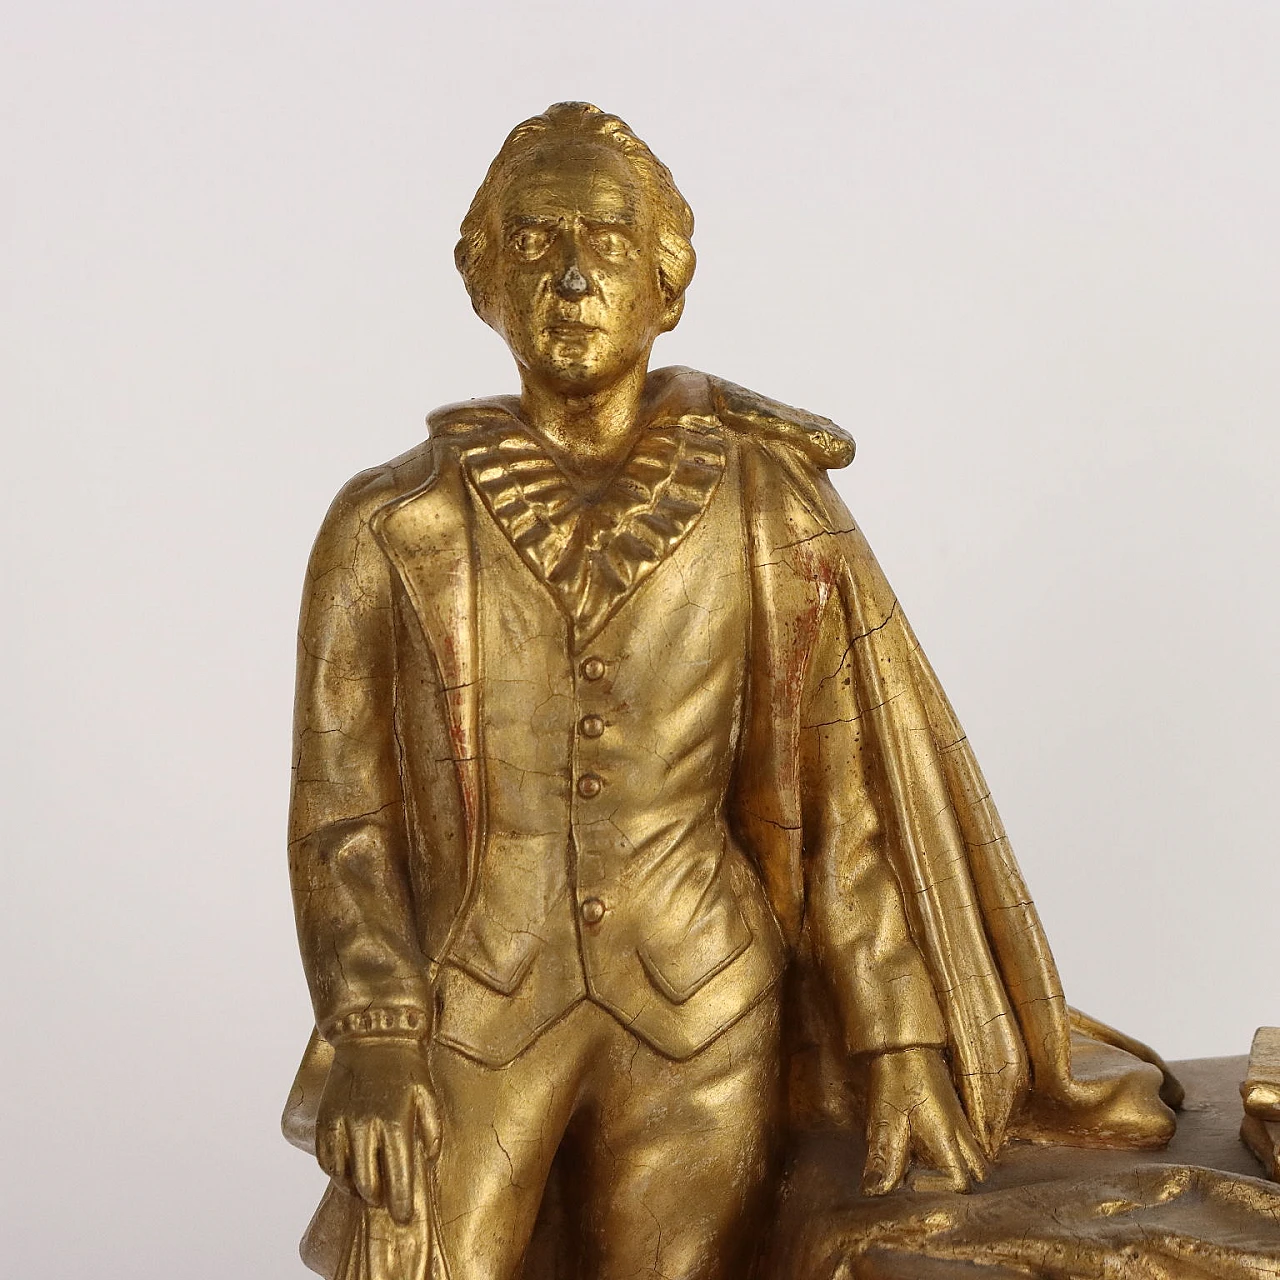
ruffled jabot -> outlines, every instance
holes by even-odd
[[[539,441],[521,423],[510,421],[487,427],[461,445],[460,454],[465,471],[483,503],[528,568],[548,588],[571,624],[575,652],[591,640],[661,561],[672,553],[697,523],[713,497],[725,470],[726,448],[713,434],[678,423],[655,426],[642,436],[630,456],[597,499],[582,496]]]

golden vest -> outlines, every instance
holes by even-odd
[[[437,1038],[494,1067],[510,1061],[580,999],[593,999],[662,1053],[679,1060],[697,1052],[754,1004],[782,972],[784,948],[758,875],[728,829],[725,816],[746,698],[750,597],[735,455],[720,440],[682,425],[649,432],[598,501],[584,504],[532,438],[518,427],[493,431],[463,451],[473,510],[478,589],[480,744],[484,826],[477,876],[440,974]]]

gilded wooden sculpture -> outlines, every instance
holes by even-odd
[[[788,1135],[799,1125],[856,1124],[868,1137],[862,1186],[876,1197],[902,1185],[963,1191],[984,1177],[1008,1140],[1144,1149],[1170,1140],[1179,1088],[1145,1049],[1069,1010],[1040,924],[967,741],[896,600],[826,473],[851,462],[854,443],[834,424],[689,368],[648,369],[653,341],[678,323],[694,267],[691,214],[667,170],[619,118],[569,102],[517,126],[497,155],[463,223],[455,258],[477,313],[512,349],[521,391],[433,412],[426,441],[349,482],[326,515],[308,570],[300,637],[290,855],[299,934],[317,1025],[285,1119],[292,1138],[313,1150],[333,1183],[303,1245],[311,1265],[340,1280],[510,1280],[522,1274],[710,1280],[751,1275],[771,1219]]]

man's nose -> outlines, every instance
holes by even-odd
[[[590,285],[588,280],[579,268],[576,262],[571,262],[556,282],[556,290],[562,297],[575,300],[580,298],[589,291]]]
[[[564,237],[564,257],[562,269],[555,281],[554,287],[558,295],[567,300],[577,301],[590,291],[591,285],[589,280],[581,270],[579,264],[579,247],[573,234]]]

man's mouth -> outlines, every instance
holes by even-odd
[[[548,324],[547,331],[552,338],[563,339],[580,338],[599,331],[597,327],[580,321],[561,320]]]

